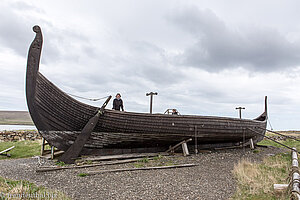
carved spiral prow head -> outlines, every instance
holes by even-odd
[[[33,28],[33,30],[36,34],[37,33],[41,32],[41,28],[37,25],[36,24]]]

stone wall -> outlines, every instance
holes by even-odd
[[[37,140],[42,138],[38,132],[39,131],[31,131],[21,130],[19,131],[0,131],[0,140],[1,142],[12,141],[29,140]]]

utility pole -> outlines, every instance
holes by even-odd
[[[151,93],[146,93],[146,96],[150,96],[150,114],[152,114],[152,107],[153,99],[153,95],[158,95],[158,93],[156,92],[149,92]]]
[[[242,107],[237,107],[236,109],[240,110],[239,111],[239,117],[241,120],[241,110],[246,108]]]

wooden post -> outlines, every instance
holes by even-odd
[[[192,139],[191,137],[190,139],[184,140],[181,142],[172,147],[169,148],[166,152],[166,153],[174,151],[174,150],[184,143],[186,143],[193,140]]]
[[[42,138],[41,151],[41,156],[48,155],[50,155],[49,159],[50,158],[53,160],[54,159],[55,147],[50,145],[44,138]],[[45,150],[45,146],[48,145],[50,146],[50,150]]]
[[[188,148],[187,146],[187,142],[192,141],[192,138],[191,138],[187,140],[184,140],[181,142],[172,147],[169,148],[166,152],[166,153],[169,152],[175,152],[173,151],[181,145],[182,146],[183,154],[184,156],[188,156],[189,154]]]
[[[298,172],[294,172],[292,176],[292,180],[291,195],[291,199],[300,200],[299,198],[300,190],[300,185],[299,180],[300,182],[300,176]]]
[[[55,159],[54,158],[54,150],[55,152],[54,146],[51,146],[51,160]]]
[[[195,154],[198,154],[198,150],[197,139],[197,134],[198,136],[197,129],[197,125],[195,125]]]
[[[46,139],[42,138],[41,152],[41,156],[45,155],[44,154],[45,144],[45,140]]]
[[[297,193],[292,193],[290,197],[291,200],[300,200],[300,195]]]
[[[255,149],[253,139],[251,137],[250,142],[250,147],[253,151],[254,147]]]
[[[296,148],[292,148],[291,156],[292,158],[292,166],[289,179],[291,183],[287,184],[274,184],[274,189],[275,193],[280,193],[285,191],[288,190],[290,197],[291,200],[300,200],[300,178],[298,160],[298,155]]]
[[[182,142],[182,146],[183,154],[184,156],[188,156],[189,155],[188,146],[187,148],[187,144],[185,141],[183,144]]]
[[[240,110],[239,111],[239,117],[241,120],[241,110],[246,108],[242,107],[237,107],[236,109]]]
[[[146,96],[150,96],[150,114],[152,114],[152,109],[153,99],[153,95],[158,95],[158,93],[156,92],[149,92],[151,93],[146,93]]]
[[[291,184],[291,199],[296,200],[300,200],[300,179],[299,170],[298,157],[296,148],[293,148],[292,155],[292,176],[290,186]]]
[[[297,152],[296,148],[293,148],[292,155],[292,168],[294,168],[298,169],[299,165],[298,160]]]
[[[273,185],[275,194],[280,194],[285,193],[288,188],[288,185],[290,184],[275,184]]]
[[[152,110],[153,100],[153,95],[151,95],[150,98],[150,114],[152,114]]]

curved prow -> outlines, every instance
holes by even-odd
[[[268,117],[267,112],[267,96],[265,96],[265,109],[263,113],[258,117],[253,120],[263,121],[267,120]]]
[[[26,82],[26,91],[27,103],[30,102],[30,98],[34,98],[35,92],[36,81],[37,79],[39,68],[43,42],[43,37],[41,29],[39,26],[34,26],[32,29],[36,34],[34,39],[31,44],[29,48],[27,62]]]
[[[267,115],[267,96],[265,96],[265,112]]]
[[[33,27],[33,31],[37,34],[36,35],[33,41],[30,46],[28,53],[27,63],[26,82],[26,98],[29,112],[33,121],[39,130],[45,130],[46,128],[43,124],[40,119],[39,113],[37,111],[35,107],[36,89],[37,80],[39,75],[39,67],[42,48],[43,40],[42,32],[40,27],[36,25],[36,26]]]

